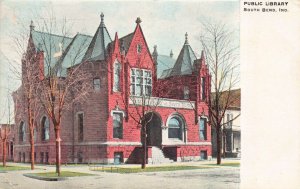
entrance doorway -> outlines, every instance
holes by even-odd
[[[143,120],[143,125],[146,125],[147,142],[147,146],[156,146],[160,147],[162,143],[162,129],[161,127],[162,123],[161,119],[157,113],[151,112],[150,112],[146,114]],[[144,136],[142,133],[142,142],[144,142]]]

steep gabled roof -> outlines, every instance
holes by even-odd
[[[64,50],[65,49],[69,46],[73,39],[65,36],[61,36],[44,32],[43,32],[32,30],[31,32],[31,36],[34,46],[37,51],[43,51],[44,53],[44,67],[45,75],[47,75],[50,67],[54,67],[60,60]]]
[[[121,53],[124,49],[125,50],[125,54],[127,53],[129,48],[134,35],[134,32],[131,33],[119,39],[120,43],[120,47]]]
[[[101,14],[101,21],[99,26],[89,46],[83,59],[83,61],[87,61],[86,60],[90,61],[105,60],[107,51],[106,50],[107,45],[111,42],[112,42],[111,38],[108,32],[104,23],[104,16],[102,12]]]
[[[170,57],[171,56],[163,55],[158,55],[157,58],[157,77],[160,78],[164,78],[164,77],[169,75],[172,70],[172,68],[173,68],[176,61],[176,60]]]
[[[92,37],[87,35],[81,34],[78,33],[73,39],[69,46],[68,46],[66,50],[62,56],[61,61],[60,59],[59,65],[61,69],[59,74],[62,76],[65,76],[66,74],[66,68],[68,68],[78,64],[82,62],[83,57],[86,52],[89,45],[91,43]]]
[[[186,33],[185,38],[186,36],[185,42],[182,48],[174,66],[169,76],[184,75],[192,74],[194,60],[198,59],[197,58],[194,52],[188,42],[187,35]]]

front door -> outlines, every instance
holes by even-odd
[[[162,141],[162,135],[161,120],[159,116],[157,116],[157,114],[151,112],[147,114],[146,115],[146,120],[148,120],[146,125],[147,141],[147,145],[150,146],[159,146],[160,148]]]

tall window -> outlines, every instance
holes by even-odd
[[[185,99],[189,99],[190,94],[189,87],[188,86],[184,86],[183,91],[184,100]]]
[[[19,141],[24,142],[26,138],[25,139],[26,134],[25,129],[26,125],[23,121],[20,123],[19,132]]]
[[[137,96],[141,96],[143,95],[147,96],[151,96],[152,92],[152,76],[151,71],[142,69],[138,69],[134,68],[132,69],[131,70],[131,82],[130,89],[131,95]]]
[[[100,91],[100,79],[98,78],[94,78],[93,81],[93,86],[95,91]]]
[[[206,99],[206,81],[204,77],[202,77],[201,80],[201,99],[204,100]]]
[[[143,45],[139,44],[137,46],[137,53],[141,53],[142,51],[142,46]]]
[[[168,127],[168,138],[176,138],[181,140],[182,138],[182,130],[183,124],[181,119],[178,118],[180,117],[173,117],[169,120]]]
[[[121,87],[120,86],[120,80],[121,68],[121,64],[119,62],[115,62],[114,65],[114,74],[113,91],[115,92],[119,92]]]
[[[227,114],[226,115],[226,127],[228,128],[232,128],[232,124],[233,120],[232,122],[233,116],[233,114],[229,113]]]
[[[83,135],[84,137],[83,132],[83,113],[79,113],[78,115],[77,113],[78,123],[78,141],[83,141]]]
[[[42,119],[41,125],[42,127],[42,140],[49,140],[49,136],[50,134],[49,130],[50,124],[48,118],[44,116]]]
[[[200,140],[206,140],[207,138],[207,119],[205,118],[200,118],[199,127],[199,132]]]
[[[123,114],[121,113],[113,113],[113,138],[117,138],[122,139],[123,137]]]

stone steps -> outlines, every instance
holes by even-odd
[[[174,160],[169,160],[171,159],[165,157],[162,150],[160,148],[156,147],[153,146],[152,149],[152,161],[148,163],[156,164],[167,163],[172,163],[173,161]]]

